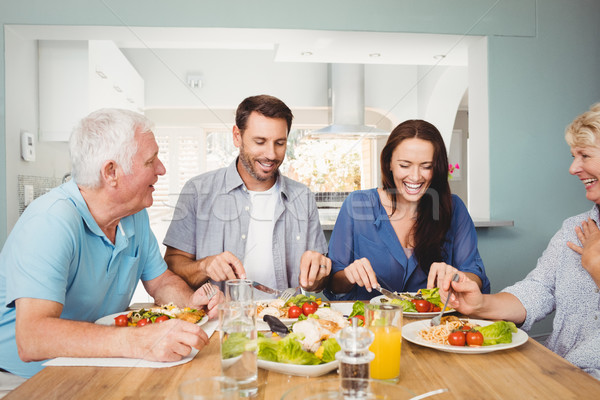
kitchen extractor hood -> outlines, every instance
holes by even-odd
[[[372,137],[388,136],[389,132],[364,124],[365,107],[364,94],[364,64],[329,64],[329,100],[331,125],[311,132],[307,135],[314,138],[334,138],[338,139],[347,138]]]

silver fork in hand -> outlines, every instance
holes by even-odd
[[[202,289],[206,295],[208,299],[209,300],[217,294],[217,290],[216,289],[210,282],[206,282],[206,283],[202,285],[200,289]]]
[[[439,315],[431,319],[430,324],[431,326],[435,326],[440,325],[442,316],[448,305],[450,301],[450,297],[452,296],[453,292],[452,282],[451,281],[447,299]],[[452,277],[452,281],[457,281],[459,280],[459,276],[456,272]]]

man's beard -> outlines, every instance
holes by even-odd
[[[277,160],[267,160],[272,161],[277,164],[277,168],[271,173],[267,175],[260,175],[256,169],[255,169],[253,161],[248,154],[244,150],[243,144],[240,148],[239,158],[244,168],[248,173],[250,175],[257,180],[263,182],[268,181],[278,175],[280,162],[279,164]]]

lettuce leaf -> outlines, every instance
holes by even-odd
[[[226,339],[224,339],[221,345],[221,351],[223,359],[227,359],[239,356],[251,346],[254,347],[254,346],[244,332],[236,332],[228,335]]]
[[[349,314],[349,318],[351,318],[357,315],[361,315],[364,316],[365,310],[365,303],[361,301],[355,301],[355,303],[353,305],[352,311],[350,315]]]
[[[335,360],[335,354],[342,349],[341,348],[337,341],[333,338],[329,338],[322,342],[323,351],[321,359],[323,363],[327,363]]]
[[[402,307],[404,312],[417,312],[415,304],[413,303],[409,300],[403,299],[405,300],[396,299],[392,299],[389,304],[398,305]]]
[[[302,365],[317,365],[321,363],[321,360],[312,353],[303,350],[300,341],[296,340],[301,336],[292,333],[279,341],[277,347],[277,361],[283,363]]]
[[[497,321],[493,323],[484,327],[475,327],[475,329],[481,332],[484,338],[483,346],[499,344],[504,343],[512,343],[512,332],[516,333],[517,331],[516,325],[512,322],[504,321]]]
[[[278,343],[274,340],[266,337],[262,334],[259,334],[258,341],[258,358],[263,360],[277,362],[277,353]]]
[[[439,288],[432,288],[430,289],[422,289],[421,288],[420,293],[424,299],[432,303],[437,306],[442,307],[443,307],[443,305],[439,292]]]

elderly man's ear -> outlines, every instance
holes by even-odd
[[[109,186],[113,187],[117,185],[118,177],[118,167],[115,161],[109,160],[104,163],[100,171],[102,179]]]

